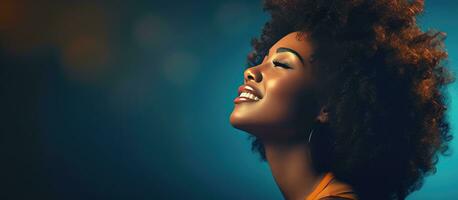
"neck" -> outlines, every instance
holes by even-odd
[[[266,156],[268,162],[274,178],[282,193],[286,200],[304,200],[313,190],[322,178],[322,174],[316,173],[313,169],[308,151],[307,143],[302,143],[298,144],[289,142],[283,142],[263,140]]]

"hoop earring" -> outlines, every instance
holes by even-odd
[[[311,142],[311,140],[314,130],[314,129],[312,129],[309,134],[308,140],[308,144],[312,143]]]

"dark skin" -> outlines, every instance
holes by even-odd
[[[259,36],[251,40],[252,51],[247,55],[247,66],[255,66],[246,72],[245,82],[260,87],[267,96],[257,102],[236,104],[230,120],[234,126],[249,133],[252,140],[251,148],[260,155],[261,161],[268,161],[264,141],[290,141],[294,144],[307,136],[311,127],[316,129],[310,147],[313,158],[313,168],[320,172],[331,172],[335,178],[346,182],[358,199],[404,199],[413,192],[420,189],[426,177],[436,172],[439,158],[450,153],[450,142],[453,138],[450,121],[446,114],[450,107],[446,87],[456,79],[455,75],[448,65],[448,55],[444,41],[447,37],[445,33],[434,29],[423,31],[417,19],[425,10],[424,0],[359,0],[351,1],[329,0],[263,0],[263,9],[270,15],[270,19],[265,23]],[[316,79],[321,83],[313,84],[314,80],[305,78],[306,74],[292,83],[282,77],[295,77],[295,70],[283,71],[281,67],[269,68],[272,64],[265,61],[276,55],[271,46],[287,34],[298,30],[307,32],[312,42],[313,61],[309,76]],[[309,124],[316,119],[322,106],[319,102],[325,102],[329,113],[327,123]],[[285,96],[269,95],[282,90],[266,87],[270,85],[277,85],[284,89]],[[288,188],[279,184],[285,195],[293,195]],[[292,139],[295,133],[302,133],[302,137]],[[301,100],[309,100],[299,104],[293,104]],[[302,92],[292,88],[296,87],[303,88]],[[310,80],[305,84],[299,80]],[[277,69],[277,73],[272,73],[273,69]],[[298,98],[302,95],[310,98]],[[264,58],[268,51],[270,56]],[[314,97],[321,101],[313,101]],[[310,92],[314,87],[316,92]]]
[[[275,43],[271,48],[261,64],[247,69],[244,73],[244,83],[254,87],[258,90],[262,98],[257,101],[248,101],[235,104],[234,109],[230,117],[230,122],[235,128],[245,131],[262,139],[265,147],[266,157],[275,180],[286,200],[304,199],[310,194],[322,178],[323,174],[314,171],[311,162],[305,131],[309,130],[314,120],[324,123],[328,120],[326,107],[319,102],[314,92],[316,81],[313,75],[313,67],[310,62],[313,48],[305,33],[292,32]]]

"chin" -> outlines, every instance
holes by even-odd
[[[230,124],[235,128],[246,132],[251,134],[255,135],[257,131],[260,127],[259,122],[256,122],[255,118],[249,118],[240,114],[236,112],[232,112],[232,113],[230,116]]]
[[[257,137],[263,138],[266,137],[274,137],[276,136],[271,135],[276,133],[276,131],[275,131],[278,127],[272,125],[277,124],[265,118],[256,117],[248,116],[244,115],[245,113],[232,112],[231,116],[230,117],[230,122],[233,127],[237,129],[241,130]]]
[[[236,112],[232,112],[230,116],[230,123],[234,128],[238,129],[243,130],[250,126],[246,119],[242,116]]]

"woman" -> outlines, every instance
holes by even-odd
[[[235,128],[248,132],[254,138],[252,149],[260,153],[262,160],[268,162],[275,180],[285,199],[405,199],[407,195],[420,188],[424,177],[435,172],[439,154],[446,154],[451,136],[449,132],[449,123],[446,118],[446,97],[443,89],[455,79],[442,63],[448,57],[443,47],[444,33],[431,31],[422,33],[414,18],[423,11],[423,1],[376,0],[268,0],[263,4],[271,16],[270,22],[266,23],[260,37],[252,42],[254,51],[248,55],[249,66],[244,73],[244,83],[239,89],[230,121]]]

